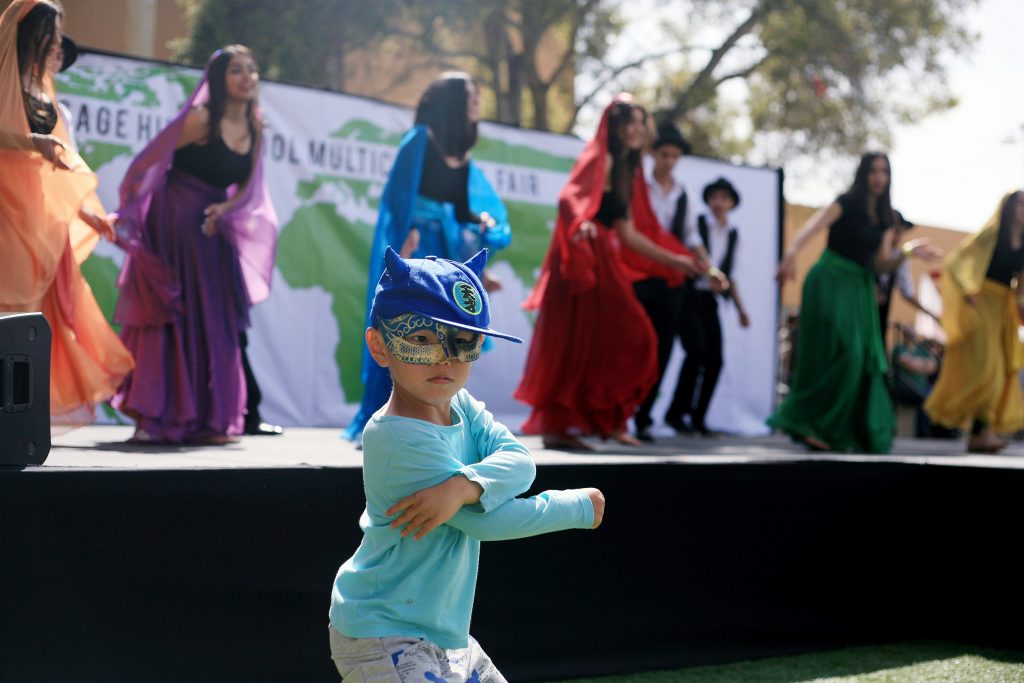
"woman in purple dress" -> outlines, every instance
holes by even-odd
[[[121,292],[115,319],[124,326],[120,335],[136,359],[136,367],[117,396],[114,404],[136,420],[135,442],[223,444],[233,442],[242,431],[246,396],[239,335],[249,324],[248,308],[268,296],[278,222],[264,180],[261,150],[262,120],[257,100],[258,69],[249,49],[235,44],[212,54],[201,82],[179,114],[133,161],[121,186],[119,235],[128,252],[119,280]]]

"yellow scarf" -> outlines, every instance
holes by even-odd
[[[978,294],[981,290],[998,241],[1000,220],[1006,203],[1014,193],[1009,191],[1003,197],[994,213],[981,229],[964,239],[944,260],[944,273],[941,285],[943,307],[942,324],[947,335],[947,343],[951,346],[961,342],[978,324],[976,310],[965,302],[965,296]]]

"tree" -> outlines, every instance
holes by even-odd
[[[179,0],[188,11],[191,32],[177,47],[176,58],[202,65],[213,51],[227,44],[242,43],[254,50],[259,57],[261,69],[268,77],[296,83],[339,90],[345,89],[346,59],[358,51],[375,46],[393,30],[396,15],[401,13],[403,3],[399,0],[290,0],[286,3],[269,0]]]
[[[266,76],[297,83],[346,91],[351,70],[389,64],[371,77],[375,90],[358,92],[395,101],[394,93],[413,78],[447,69],[468,70],[483,88],[486,115],[501,122],[543,129],[569,130],[574,119],[573,84],[578,65],[600,60],[620,26],[611,0],[344,0],[292,0],[285,11],[271,0],[180,0],[190,13],[191,34],[178,46],[177,58],[200,65],[215,48],[231,42],[242,42],[256,51]]]
[[[445,66],[468,69],[493,97],[493,114],[497,121],[545,130],[571,130],[575,117],[574,78],[580,68],[603,59],[611,41],[622,27],[613,0],[422,0],[409,3],[409,29],[403,36],[418,50],[434,56]]]
[[[746,108],[753,137],[774,137],[774,148],[769,154],[774,162],[824,150],[845,153],[860,152],[869,144],[889,145],[893,124],[917,121],[929,113],[953,106],[956,102],[945,81],[944,54],[960,54],[975,40],[965,27],[964,12],[977,0],[843,0],[691,0],[691,20],[724,27],[723,37],[695,66],[692,59],[682,68],[659,70],[662,86],[655,88],[657,114],[713,135],[695,135],[696,151],[721,155],[706,115],[720,107],[719,94],[723,84],[744,81],[747,88]],[[691,54],[693,48],[681,43],[646,58],[662,59],[666,53]],[[681,3],[663,3],[679,9]]]

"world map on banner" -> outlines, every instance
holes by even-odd
[[[264,391],[263,417],[287,425],[340,426],[348,423],[363,393],[360,372],[363,343],[367,266],[380,197],[399,142],[413,122],[410,109],[350,96],[266,81],[259,92],[266,121],[264,148],[267,180],[280,221],[277,259],[270,299],[253,308],[248,354]],[[201,73],[195,69],[88,52],[57,79],[60,99],[68,106],[79,151],[100,178],[99,194],[109,212],[118,208],[117,188],[134,155],[172,119],[199,81]],[[535,283],[553,228],[558,194],[584,142],[577,138],[484,123],[472,155],[508,207],[512,232],[511,246],[491,255],[490,267],[504,285],[492,298],[492,326],[529,341],[534,319],[519,307]],[[760,349],[738,336],[735,350],[727,329],[726,367],[721,395],[730,392],[730,362],[741,378],[734,391],[747,394],[752,380],[761,388],[755,402],[745,395],[739,402],[741,420],[730,407],[728,419],[739,432],[758,433],[770,408],[774,374],[773,346]],[[500,419],[517,429],[528,408],[511,398],[524,366],[528,346],[503,342],[476,362],[468,388]],[[773,204],[756,221],[770,223],[762,233],[771,236],[763,246],[745,238],[748,265],[757,255],[774,253],[778,188],[774,173],[707,160],[688,160],[683,171],[691,189],[727,168],[743,193],[751,182],[760,183]],[[112,319],[117,297],[116,279],[124,255],[112,245],[103,241],[82,268],[106,316]],[[765,317],[756,322],[771,341],[773,323]],[[723,409],[717,393],[708,422]],[[765,288],[766,304],[774,316],[775,300]],[[741,364],[759,358],[755,374]],[[123,419],[107,407],[106,419]]]
[[[264,82],[260,95],[268,124],[265,145],[268,181],[281,224],[275,278],[271,299],[255,309],[252,356],[259,376],[278,386],[267,399],[269,413],[290,424],[343,424],[362,395],[360,372],[367,265],[380,196],[397,146],[412,120],[408,110],[335,94]],[[71,70],[60,75],[58,84],[61,100],[70,108],[79,151],[100,178],[100,196],[109,211],[117,207],[117,187],[133,156],[170,120],[200,80],[196,70],[87,53]],[[473,155],[508,206],[514,237],[511,247],[492,256],[492,265],[513,279],[505,285],[516,292],[529,291],[548,243],[557,193],[582,143],[569,137],[543,136],[543,144],[498,138],[486,123]],[[288,311],[305,310],[316,319],[291,329],[322,335],[325,319],[335,328],[327,334],[337,340],[329,356],[303,359],[265,347],[260,329],[266,322],[294,318]],[[82,267],[105,314],[111,319],[117,296],[116,280],[122,257],[118,249],[103,243]],[[326,312],[301,299],[303,289],[324,293],[328,301]],[[288,376],[315,374],[321,381],[311,386],[289,386]],[[324,373],[334,376],[335,390],[323,388]],[[520,333],[529,332],[529,320],[521,313]],[[317,116],[303,119],[302,111],[318,112]],[[277,371],[282,365],[291,366],[288,372]],[[508,301],[515,312],[518,302]]]

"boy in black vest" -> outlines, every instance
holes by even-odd
[[[738,247],[738,231],[730,224],[729,213],[739,204],[740,198],[734,186],[726,179],[720,177],[703,189],[703,200],[712,212],[698,216],[697,227],[700,243],[690,245],[702,260],[721,271],[730,283],[729,288],[716,294],[706,276],[688,282],[682,288],[678,331],[686,354],[672,403],[665,417],[666,423],[678,432],[695,431],[704,435],[712,435],[705,423],[705,416],[723,365],[723,345],[716,295],[733,301],[738,312],[740,325],[745,328],[749,326],[749,317],[743,304],[734,277]],[[698,378],[701,385],[697,391]],[[689,415],[689,424],[684,420]]]
[[[688,199],[685,187],[674,178],[673,172],[679,160],[690,151],[690,146],[679,130],[669,122],[659,125],[656,138],[652,146],[653,168],[646,181],[651,208],[662,227],[673,234],[683,243],[693,230],[688,208]],[[650,431],[652,423],[650,412],[657,396],[660,383],[669,359],[678,327],[678,313],[680,302],[680,288],[670,288],[665,280],[653,277],[633,283],[635,295],[648,314],[658,338],[657,356],[659,373],[658,380],[634,416],[637,438],[642,441],[653,441]]]

